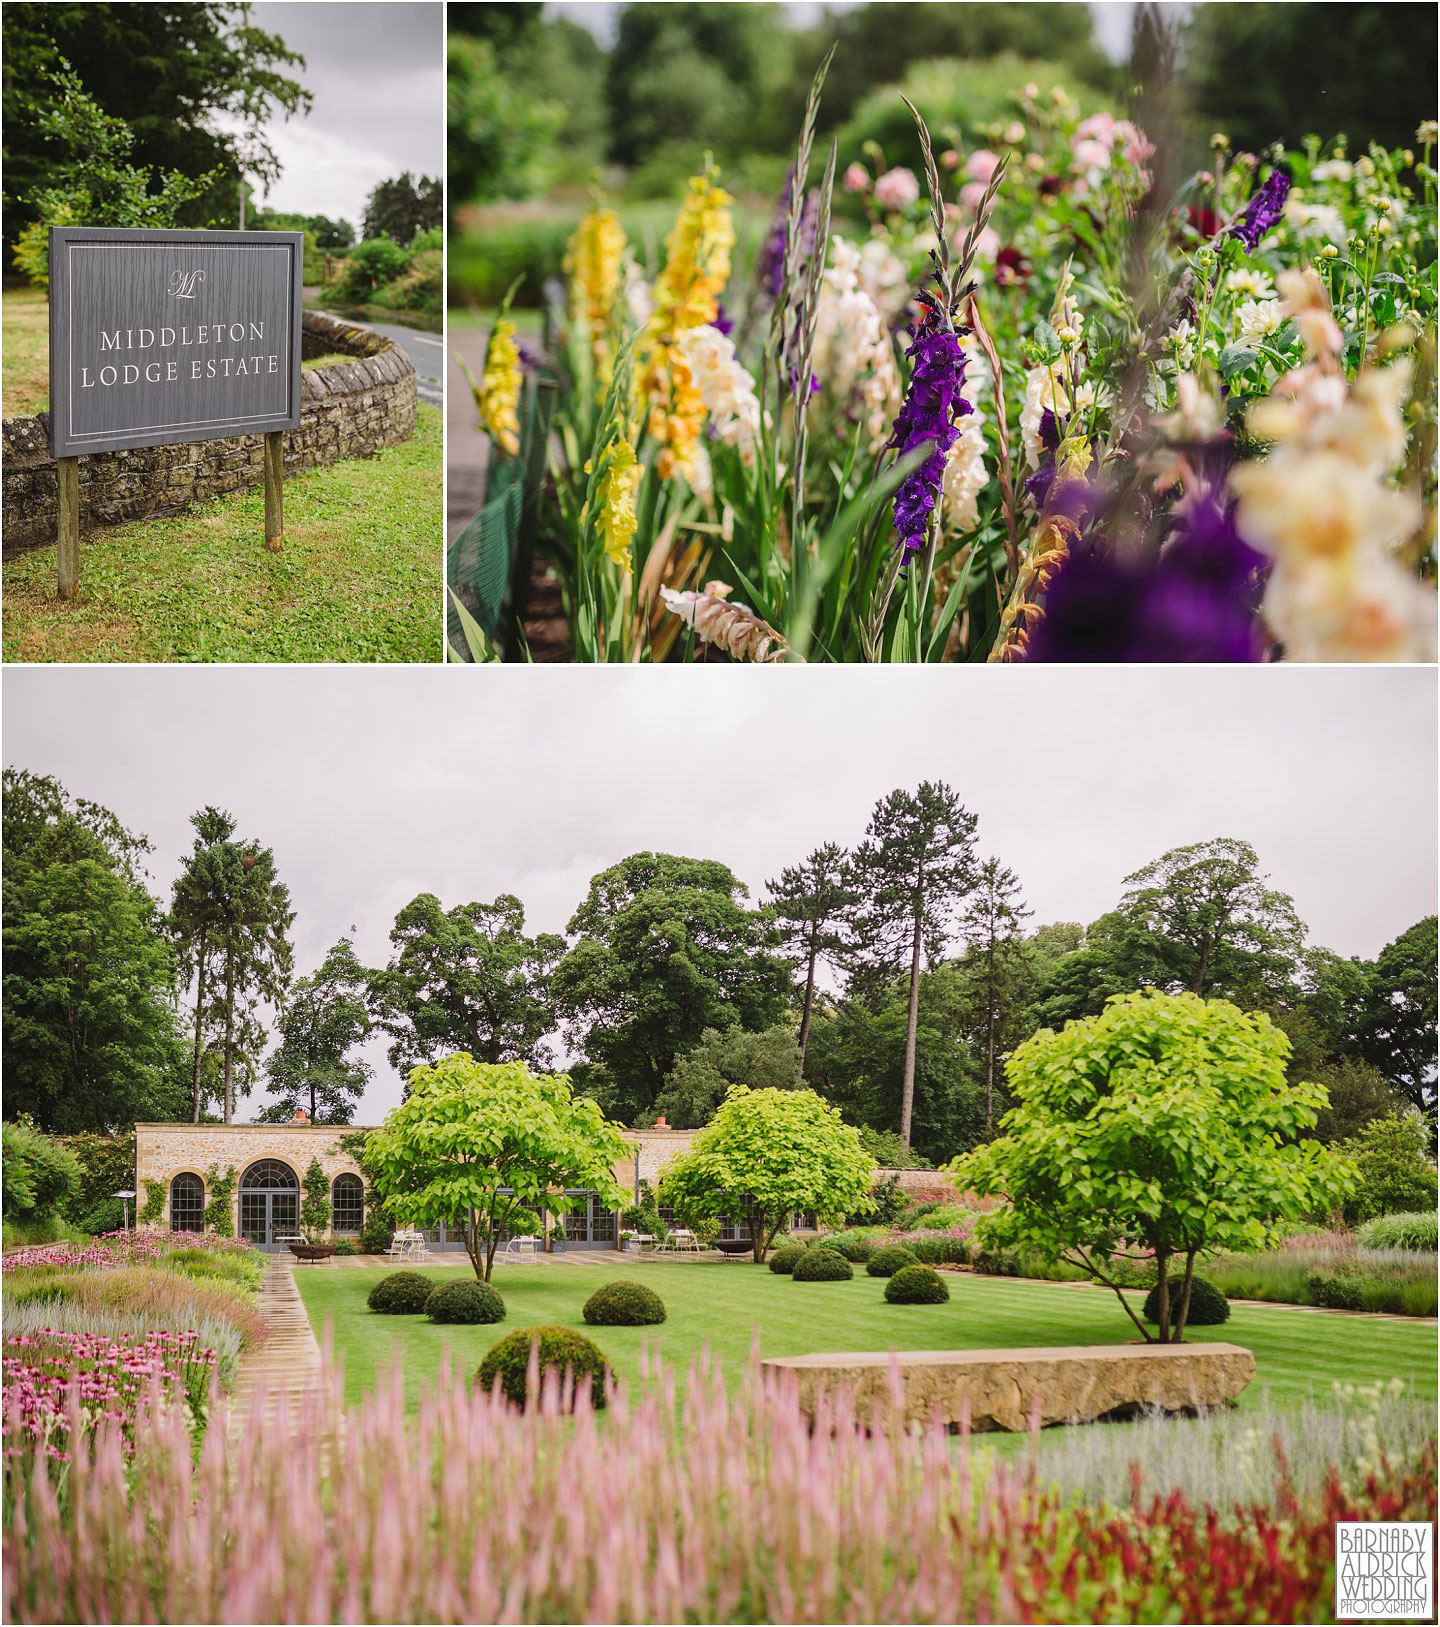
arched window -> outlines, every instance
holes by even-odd
[[[279,1189],[298,1189],[299,1182],[295,1172],[279,1160],[263,1159],[249,1166],[245,1171],[240,1184],[242,1190]]]
[[[343,1173],[335,1178],[332,1189],[332,1231],[336,1234],[357,1234],[363,1229],[364,1209],[364,1189],[360,1177],[349,1173]]]
[[[204,1228],[204,1185],[200,1177],[192,1173],[182,1173],[173,1178],[170,1189],[170,1225],[173,1232],[201,1232]]]
[[[281,1248],[298,1236],[299,1218],[299,1183],[297,1175],[287,1164],[275,1159],[262,1159],[247,1167],[241,1179],[239,1193],[239,1234],[258,1247],[272,1250]]]

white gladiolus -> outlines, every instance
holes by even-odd
[[[812,368],[831,394],[834,401],[847,407],[855,403],[864,414],[870,452],[878,452],[889,438],[902,401],[902,387],[885,318],[861,283],[861,255],[854,246],[837,237],[833,242],[832,263],[822,276]]]
[[[676,338],[676,346],[689,370],[719,441],[737,447],[746,466],[753,466],[760,427],[760,406],[754,391],[754,379],[738,361],[732,341],[709,324],[682,331]]]
[[[978,498],[989,478],[983,455],[985,447],[982,416],[977,411],[960,419],[960,436],[948,453],[943,480],[942,526],[946,533],[963,533],[974,530],[979,524]]]

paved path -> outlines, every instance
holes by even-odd
[[[229,1405],[228,1434],[231,1441],[236,1441],[259,1419],[262,1425],[288,1428],[291,1415],[320,1376],[321,1353],[295,1282],[292,1258],[277,1255],[270,1258],[260,1292],[259,1307],[271,1329],[265,1342],[244,1357]]]
[[[415,365],[417,376],[417,392],[422,401],[443,407],[442,361],[445,344],[441,335],[400,325],[364,321],[335,312],[317,308],[318,313],[390,339],[406,350]]]

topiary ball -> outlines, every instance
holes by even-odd
[[[853,1269],[849,1260],[833,1248],[814,1248],[806,1251],[803,1257],[796,1262],[791,1273],[795,1281],[823,1282],[853,1279]]]
[[[595,1291],[586,1302],[583,1309],[583,1317],[586,1323],[594,1325],[634,1326],[663,1323],[666,1319],[666,1311],[662,1300],[652,1288],[637,1282],[621,1279],[604,1285]]]
[[[892,1275],[886,1285],[884,1296],[887,1302],[894,1304],[936,1304],[946,1302],[950,1299],[949,1288],[933,1268],[919,1263],[901,1268]]]
[[[1229,1319],[1230,1307],[1224,1293],[1203,1278],[1193,1277],[1186,1327],[1217,1325]],[[1149,1291],[1141,1312],[1147,1322],[1156,1323],[1158,1319],[1159,1283]],[[1183,1287],[1183,1279],[1171,1278],[1169,1285],[1171,1316],[1173,1322],[1174,1309]]]
[[[491,1285],[480,1281],[460,1279],[441,1284],[434,1289],[425,1305],[426,1314],[433,1322],[447,1324],[468,1324],[497,1323],[505,1319],[506,1311],[503,1299]]]
[[[371,1289],[367,1302],[371,1310],[384,1314],[417,1314],[424,1311],[435,1285],[432,1279],[413,1271],[401,1271],[388,1276]]]
[[[803,1245],[789,1245],[776,1251],[768,1262],[771,1271],[778,1274],[791,1274],[799,1260],[809,1252]]]
[[[919,1264],[919,1258],[908,1248],[897,1244],[879,1248],[866,1264],[867,1274],[877,1277],[891,1277],[898,1271],[906,1267]]]
[[[596,1345],[583,1335],[571,1329],[553,1326],[538,1326],[518,1330],[502,1338],[488,1352],[477,1373],[477,1383],[486,1391],[491,1390],[498,1375],[503,1394],[516,1404],[525,1404],[531,1345],[537,1343],[541,1377],[552,1368],[562,1375],[567,1368],[574,1374],[577,1395],[585,1379],[589,1378],[592,1403],[597,1409],[605,1407],[605,1377],[608,1367],[605,1357]]]

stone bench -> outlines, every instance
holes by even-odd
[[[1087,1422],[1110,1416],[1123,1417],[1154,1406],[1168,1411],[1218,1407],[1234,1401],[1255,1375],[1255,1361],[1250,1350],[1224,1343],[1187,1343],[1180,1345],[1132,1345],[879,1353],[822,1353],[762,1361],[762,1371],[775,1376],[796,1375],[802,1411],[813,1418],[820,1396],[849,1391],[859,1418],[868,1420],[877,1401],[886,1427],[893,1426],[890,1364],[897,1361],[904,1392],[904,1424],[928,1424],[936,1408],[946,1425],[959,1426],[967,1398],[972,1431],[1023,1430],[1030,1426],[1034,1399],[1038,1392],[1041,1426]]]

